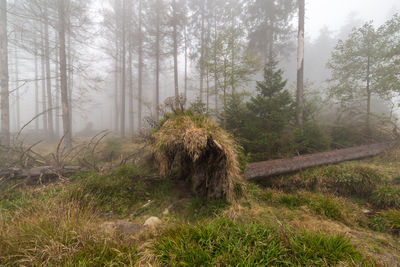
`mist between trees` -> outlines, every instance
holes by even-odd
[[[351,18],[336,35],[323,27],[319,37],[310,42],[304,20],[307,10],[304,1],[274,0],[108,0],[77,1],[73,0],[0,0],[0,33],[1,127],[3,144],[8,145],[18,134],[30,141],[42,139],[58,140],[62,135],[69,147],[74,137],[92,136],[101,130],[110,129],[117,135],[127,137],[153,126],[163,117],[167,99],[172,96],[176,104],[183,102],[185,107],[210,116],[235,135],[252,160],[281,157],[383,140],[397,136],[397,99],[399,90],[400,20],[398,14],[391,17],[381,26]]]

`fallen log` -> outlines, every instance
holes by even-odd
[[[388,142],[384,143],[374,144],[348,148],[325,152],[299,156],[291,158],[282,159],[259,162],[249,164],[247,169],[245,175],[248,180],[253,180],[278,175],[286,174],[299,171],[307,168],[331,164],[337,164],[345,161],[356,160],[375,156],[395,146],[397,142]]]
[[[51,166],[37,166],[39,167],[25,168],[8,168],[0,169],[0,181],[8,181],[14,179],[26,179],[29,181],[26,183],[35,183],[50,180],[54,178],[57,178],[70,175],[78,172],[83,169],[79,166],[66,166],[61,169],[57,169]]]

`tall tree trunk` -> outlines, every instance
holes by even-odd
[[[184,90],[185,106],[186,106],[188,101],[187,99],[188,81],[188,43],[187,32],[187,28],[185,25],[184,38],[184,47],[185,45],[184,52],[185,60],[184,81]]]
[[[126,121],[125,115],[126,103],[125,99],[126,93],[126,1],[124,0],[122,2],[122,26],[121,47],[122,45],[121,64],[122,70],[121,77],[121,122],[120,129],[121,137],[125,137],[125,119]]]
[[[120,132],[119,131],[120,112],[119,99],[119,87],[120,83],[119,76],[119,66],[120,62],[119,45],[119,13],[118,13],[120,8],[119,5],[119,1],[115,0],[114,3],[116,29],[115,30],[115,60],[114,87],[115,85],[114,92],[114,128],[116,133]]]
[[[1,97],[1,134],[2,132],[1,140],[1,144],[6,146],[10,146],[10,131],[9,96],[9,84],[8,61],[8,43],[7,20],[7,0],[0,0],[0,75]]]
[[[223,125],[224,129],[226,129],[227,123],[227,98],[226,94],[227,86],[227,64],[228,66],[227,60],[225,55],[224,58],[224,74],[223,97],[223,106],[224,104],[223,110]]]
[[[371,99],[370,80],[370,56],[368,56],[367,69],[367,85],[366,89],[367,93],[367,105],[366,128],[366,132],[368,140],[369,142],[371,135],[371,127],[370,123],[371,107]]]
[[[160,0],[157,0],[157,8],[156,13],[157,11],[156,18],[156,41],[155,45],[156,45],[155,49],[156,55],[155,54],[156,60],[156,68],[155,72],[156,78],[156,94],[155,105],[156,118],[157,122],[160,118],[159,119],[160,92],[160,58],[161,54],[160,47],[160,39],[161,35],[160,24],[160,11],[161,13],[160,6]]]
[[[205,43],[204,38],[205,32],[204,34],[205,29],[204,25],[205,21],[205,5],[204,1],[201,1],[201,35],[200,62],[200,96],[199,98],[201,103],[203,100],[203,94],[204,70],[204,49]]]
[[[72,149],[72,135],[71,130],[69,110],[68,95],[67,72],[66,44],[65,36],[66,34],[65,4],[64,1],[66,0],[58,0],[58,18],[59,34],[60,50],[59,54],[60,58],[60,69],[61,91],[62,112],[63,126],[63,132],[65,140],[65,145],[68,149]]]
[[[138,21],[138,29],[139,33],[138,34],[138,67],[138,127],[140,131],[142,127],[142,93],[143,87],[142,89],[143,63],[143,42],[142,21],[142,0],[139,0]]]
[[[235,23],[233,14],[233,10],[231,8],[231,31],[232,29],[231,36],[231,75],[230,73],[231,77],[231,94],[234,95],[235,93],[235,82],[234,78],[235,72]]]
[[[41,24],[41,32],[40,30],[41,36],[41,75],[42,95],[41,99],[42,101],[42,112],[44,112],[42,116],[43,124],[43,129],[46,134],[48,134],[48,121],[47,119],[48,113],[44,111],[47,111],[46,94],[46,81],[45,60],[45,45],[43,29],[43,24]]]
[[[18,132],[21,126],[20,125],[20,94],[19,85],[20,87],[19,80],[19,67],[18,52],[17,39],[17,35],[15,31],[15,33],[15,51],[14,55],[15,73],[15,99],[16,123],[16,129]]]
[[[38,116],[39,112],[39,89],[38,78],[39,80],[38,71],[38,58],[37,54],[38,50],[38,46],[36,37],[35,35],[34,46],[34,52],[35,50],[34,57],[34,65],[35,79],[34,77],[35,83],[35,116]],[[39,118],[35,119],[35,127],[36,133],[39,129]]]
[[[297,126],[300,127],[303,125],[303,105],[304,75],[304,30],[305,8],[305,0],[299,0],[299,10],[298,33],[298,40],[297,63],[297,92],[296,96],[297,104],[297,119],[296,117]]]
[[[55,64],[55,73],[56,81],[55,79],[56,85],[56,92],[55,101],[56,99],[55,108],[56,106],[55,113],[55,130],[56,138],[59,138],[60,136],[60,110],[61,106],[60,99],[60,74],[58,66],[59,56],[59,50],[57,46],[58,42],[58,40],[57,40],[55,49],[56,51],[55,59],[56,57]]]
[[[45,59],[46,77],[47,99],[47,105],[48,111],[47,115],[48,121],[48,133],[50,138],[54,137],[53,113],[53,109],[52,111],[53,106],[51,79],[50,57],[49,36],[49,26],[47,6],[44,7],[45,11],[45,23],[44,28],[45,50],[45,56],[44,54]]]
[[[68,79],[67,83],[68,87],[68,94],[69,114],[69,123],[71,130],[71,135],[73,131],[73,125],[72,121],[73,117],[73,99],[72,101],[73,96],[74,76],[74,68],[72,42],[72,28],[70,20],[70,16],[68,16],[68,34],[67,41],[68,39],[67,65],[68,73],[67,75]],[[67,0],[68,5],[70,5],[70,0]]]
[[[214,81],[215,99],[215,112],[217,115],[218,111],[218,79],[217,60],[217,39],[218,35],[217,30],[217,12],[218,11],[214,10],[214,44],[213,48],[214,52]]]
[[[176,0],[173,1],[174,10],[173,35],[173,47],[174,67],[174,80],[175,96],[175,100],[176,104],[178,104],[179,98],[179,90],[178,71],[178,35],[177,28],[178,24],[177,17],[178,16],[177,11],[177,5]]]
[[[133,107],[134,109],[133,97],[134,93],[133,84],[133,54],[132,56],[133,50],[133,37],[132,30],[130,29],[132,26],[132,19],[129,19],[129,25],[128,23],[129,28],[128,35],[128,45],[129,43],[128,50],[128,87],[129,91],[128,95],[129,99],[129,117],[128,115],[129,123],[129,133],[132,134],[134,133],[134,114]],[[128,1],[128,5],[129,15],[131,15],[133,10],[132,9],[132,5],[131,1]]]

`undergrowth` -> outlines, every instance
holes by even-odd
[[[162,265],[181,266],[288,266],[334,265],[343,262],[361,264],[368,264],[360,252],[350,242],[347,238],[339,235],[328,235],[320,233],[302,231],[300,232],[283,228],[277,228],[256,222],[252,223],[244,223],[234,222],[225,218],[221,218],[208,222],[203,222],[193,225],[180,225],[166,231],[156,240],[153,246],[153,253]]]

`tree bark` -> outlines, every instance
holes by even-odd
[[[35,115],[36,117],[39,113],[39,89],[38,78],[39,80],[38,71],[38,60],[37,56],[38,46],[36,37],[35,35],[34,46],[34,51],[35,49],[34,57],[34,61],[35,83]],[[36,133],[39,129],[39,119],[38,117],[35,121],[35,127]]]
[[[179,96],[179,90],[178,71],[178,34],[177,29],[178,25],[178,21],[177,15],[178,17],[177,10],[177,5],[176,0],[174,0],[173,3],[173,13],[174,11],[173,18],[174,22],[173,23],[173,47],[174,67],[174,79],[175,97],[175,101],[178,106]]]
[[[370,140],[371,134],[370,117],[371,111],[371,99],[370,80],[370,56],[368,56],[367,65],[367,89],[366,87],[367,95],[367,107],[366,126],[367,136],[368,140]]]
[[[16,31],[14,35],[15,37],[15,51],[14,55],[15,73],[15,100],[16,122],[16,130],[19,131],[20,127],[20,101],[19,74],[19,63],[18,56],[17,35]]]
[[[42,99],[42,112],[45,112],[43,115],[42,114],[43,124],[43,129],[46,134],[48,134],[48,122],[47,118],[48,114],[45,111],[47,110],[46,97],[46,80],[45,61],[45,45],[43,29],[43,24],[41,24],[41,30],[40,28],[41,38],[41,71]]]
[[[121,100],[120,98],[121,104],[121,114],[120,131],[121,137],[125,137],[125,119],[126,121],[125,115],[126,103],[125,99],[126,93],[126,1],[124,0],[122,2],[122,25],[121,44],[122,48],[121,61]]]
[[[115,31],[115,60],[114,87],[115,85],[114,92],[114,113],[115,111],[114,118],[114,128],[117,134],[119,130],[120,113],[119,100],[119,87],[120,83],[119,78],[119,66],[120,62],[119,45],[119,31],[118,33],[119,25],[119,12],[118,14],[119,9],[118,0],[114,0],[115,21],[116,28]]]
[[[213,46],[214,52],[214,81],[215,99],[215,112],[217,115],[218,111],[218,79],[217,60],[217,39],[218,35],[217,28],[217,12],[218,11],[214,10],[214,48]]]
[[[205,12],[205,5],[204,1],[201,1],[201,34],[200,61],[200,96],[199,98],[201,103],[203,100],[203,91],[204,73],[204,49],[205,43],[204,38],[205,32],[204,34]]]
[[[138,127],[140,131],[142,127],[142,96],[143,90],[142,86],[143,66],[143,47],[142,16],[142,0],[139,0],[138,21],[138,45],[139,43],[138,50]]]
[[[44,17],[45,22],[44,29],[45,51],[45,55],[44,56],[45,60],[46,78],[47,100],[47,108],[49,111],[47,115],[48,123],[48,133],[50,138],[54,137],[53,113],[52,92],[51,78],[50,57],[49,36],[49,30],[48,9],[47,4],[46,4],[44,13],[45,19]]]
[[[9,146],[10,144],[10,134],[9,99],[9,84],[8,61],[8,43],[7,20],[7,0],[0,0],[0,75],[1,97],[1,134],[2,132],[1,141],[2,145]]]
[[[305,4],[305,0],[299,0],[299,9],[298,32],[298,39],[297,62],[297,92],[296,96],[297,104],[297,113],[296,122],[298,127],[301,127],[303,124],[303,102],[304,80],[304,30]]]
[[[184,82],[184,90],[185,106],[186,106],[188,101],[187,100],[187,94],[188,86],[187,88],[188,82],[188,51],[187,53],[188,47],[187,31],[187,27],[185,25],[184,38],[184,43],[185,47],[184,50],[185,61]]]
[[[72,121],[73,117],[73,102],[72,98],[73,94],[74,78],[73,53],[71,36],[72,28],[70,20],[70,16],[68,16],[68,36],[67,41],[68,39],[67,66],[67,70],[68,83],[67,81],[68,89],[68,95],[69,113],[69,117],[71,134],[72,136],[73,129],[73,125]],[[70,0],[67,0],[67,2],[70,6]]]
[[[134,133],[134,113],[133,109],[134,107],[133,98],[134,94],[133,83],[133,67],[132,69],[133,61],[133,37],[132,30],[129,30],[128,35],[128,42],[129,46],[128,51],[128,82],[129,94],[128,92],[129,100],[129,117],[128,115],[129,121],[129,133],[132,134]],[[132,11],[132,6],[131,1],[128,2],[128,7],[129,13],[131,16],[133,9]],[[130,19],[128,24],[130,29],[132,26],[132,20]]]
[[[160,83],[159,85],[160,79],[160,36],[161,32],[160,27],[160,11],[161,13],[160,6],[160,2],[161,1],[157,0],[157,8],[156,13],[157,11],[156,18],[156,41],[155,45],[156,45],[155,49],[156,55],[156,68],[155,72],[156,76],[156,94],[155,105],[156,119],[157,121],[161,118],[159,118],[160,92]]]
[[[55,50],[56,50],[56,54],[55,59],[56,57],[55,67],[55,71],[56,81],[55,79],[56,85],[56,93],[55,98],[56,102],[55,104],[56,108],[55,113],[55,130],[56,138],[59,138],[60,136],[60,110],[61,106],[60,95],[60,74],[58,66],[59,56],[59,50],[57,46],[58,41],[57,39]]]
[[[72,149],[72,135],[71,130],[69,110],[68,95],[67,72],[66,44],[65,35],[66,31],[65,6],[64,0],[58,0],[58,16],[59,34],[60,50],[59,54],[60,58],[60,69],[61,91],[62,112],[63,126],[63,130],[65,141],[65,145],[68,149]]]
[[[274,160],[252,163],[248,165],[245,175],[249,180],[262,178],[290,173],[302,170],[307,168],[330,164],[335,164],[346,161],[355,160],[375,156],[393,147],[397,143],[393,142],[385,143],[367,145],[337,150],[313,154],[298,156],[298,157]]]

